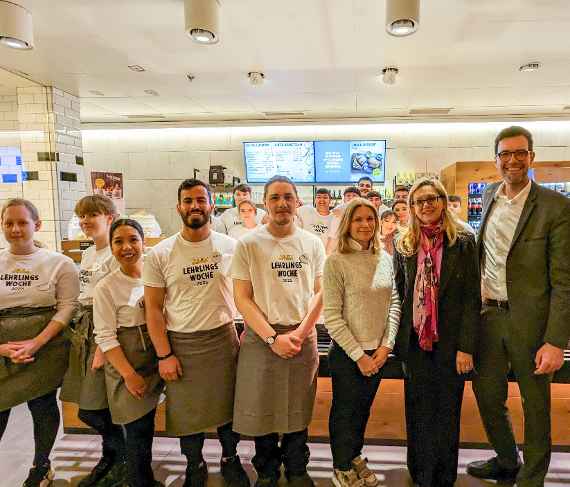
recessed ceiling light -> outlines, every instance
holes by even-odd
[[[149,95],[155,96],[159,96],[159,93],[156,91],[152,89],[146,89],[148,90],[144,90],[144,94],[145,93]]]
[[[265,77],[264,73],[260,72],[250,72],[249,71],[248,76],[249,81],[252,86],[259,86],[263,84],[264,82]]]
[[[142,72],[146,71],[144,67],[134,64],[136,65],[128,65],[128,68],[133,71],[138,72]]]
[[[34,48],[32,16],[28,10],[21,6],[11,1],[4,0],[0,0],[0,43],[11,48],[23,50],[28,50]]]
[[[386,30],[391,36],[402,37],[410,35],[417,31],[419,26],[420,0],[387,0],[386,5]]]
[[[519,71],[522,72],[532,72],[536,71],[542,67],[542,64],[539,62],[533,62],[525,64],[524,64],[519,67]]]
[[[193,82],[195,80],[196,76],[190,73],[188,73],[187,72],[186,77],[189,82]]]
[[[389,85],[393,85],[395,84],[397,79],[397,75],[399,74],[399,70],[398,68],[393,66],[388,66],[390,67],[385,67],[382,71],[382,79],[383,83]]]
[[[104,93],[98,90],[89,90],[89,93],[93,94],[91,95],[100,96],[104,96]]]

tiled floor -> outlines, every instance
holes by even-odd
[[[14,408],[5,436],[0,443],[0,487],[20,487],[27,474],[33,454],[33,447],[31,418],[25,406]],[[73,486],[92,468],[99,458],[100,446],[97,437],[88,435],[64,435],[61,431],[51,459],[56,471],[56,479],[52,485],[56,487]],[[395,447],[368,447],[365,451],[371,466],[380,478],[382,487],[410,487],[405,465],[405,448]],[[156,438],[154,449],[154,470],[157,478],[170,487],[182,487],[186,460],[180,454],[178,441],[170,438]],[[330,449],[327,444],[311,444],[311,455],[310,472],[319,487],[329,487],[332,467]],[[549,475],[545,486],[550,487],[570,487],[570,453],[554,453]],[[478,481],[465,474],[465,465],[473,460],[486,458],[491,453],[484,450],[462,450],[460,456],[460,473],[456,487],[480,487],[494,484]],[[205,455],[210,470],[209,487],[221,487],[222,483],[219,473],[220,448],[216,440],[206,440]],[[250,461],[253,451],[253,443],[244,441],[239,445],[239,453],[251,478],[255,478]]]

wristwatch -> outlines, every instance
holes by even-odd
[[[270,336],[265,339],[265,343],[270,346],[272,346],[275,342],[276,338],[278,335],[276,332],[274,335]]]

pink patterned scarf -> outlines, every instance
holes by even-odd
[[[417,273],[414,287],[413,304],[413,325],[418,337],[420,349],[427,351],[432,351],[434,343],[438,341],[438,300],[441,266],[443,251],[443,234],[440,224],[421,227],[420,246],[417,259]]]

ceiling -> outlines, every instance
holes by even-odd
[[[570,73],[570,10],[565,0],[422,0],[420,31],[407,38],[392,38],[384,30],[384,0],[222,0],[221,42],[213,46],[197,46],[184,33],[183,0],[17,0],[33,12],[36,49],[27,53],[0,47],[0,66],[13,72],[24,72],[31,79],[80,95],[82,122],[132,122],[137,120],[220,121],[295,119],[320,120],[359,119],[430,118],[430,114],[410,115],[410,109],[451,108],[450,114],[432,118],[484,118],[517,115],[570,118]],[[395,86],[382,85],[378,76],[385,65],[396,65],[401,71]],[[267,80],[263,86],[251,87],[246,79],[249,71],[264,71]],[[538,60],[544,65],[538,72],[519,73],[519,65]],[[137,74],[126,67],[131,64],[142,65],[147,71]],[[187,81],[187,72],[196,76],[192,82]],[[144,90],[155,90],[159,96],[146,94]]]

